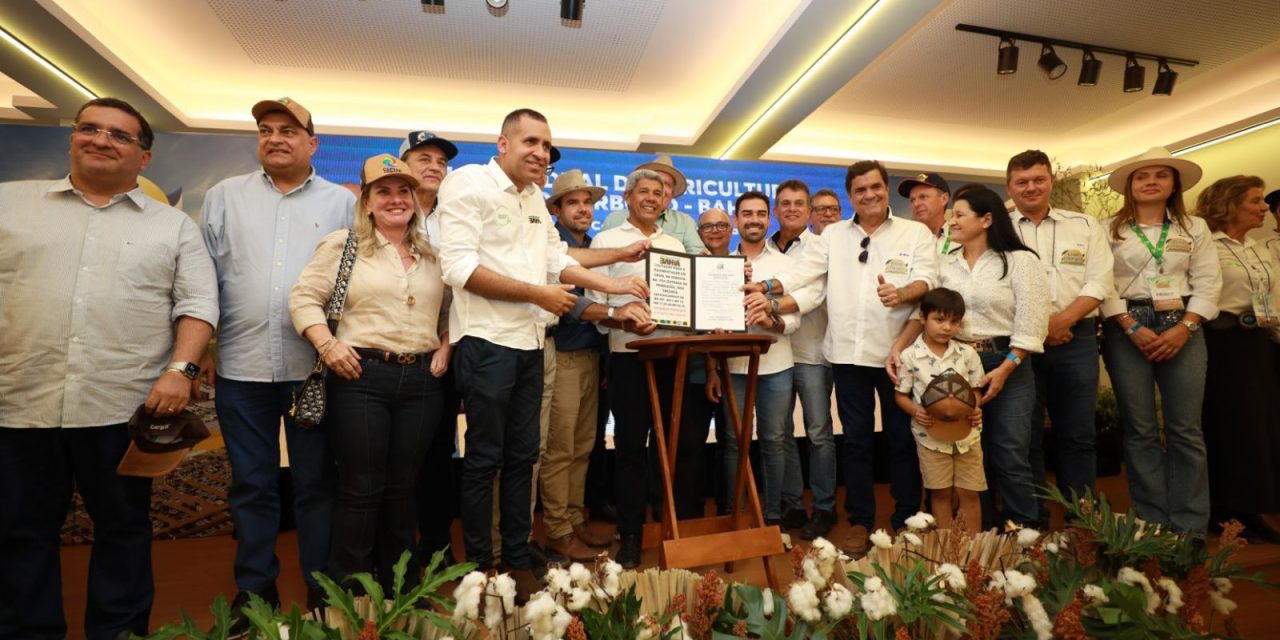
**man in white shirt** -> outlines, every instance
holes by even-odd
[[[490,537],[493,475],[502,471],[499,495],[501,507],[502,557],[513,573],[522,596],[536,589],[528,549],[532,468],[539,451],[539,416],[543,385],[543,349],[547,311],[557,316],[571,309],[577,298],[569,291],[575,286],[646,298],[649,289],[640,277],[612,279],[583,268],[569,256],[549,216],[537,180],[544,178],[551,147],[551,132],[544,115],[530,109],[518,109],[505,117],[497,145],[499,154],[487,164],[468,165],[451,173],[441,184],[438,208],[442,232],[441,261],[445,283],[453,287],[454,298],[450,316],[450,339],[456,344],[453,366],[469,414],[461,494],[462,516],[467,559],[486,569],[494,563]],[[548,282],[548,274],[559,274],[560,284]]]
[[[918,510],[921,498],[921,478],[908,416],[895,405],[893,384],[884,368],[889,351],[918,300],[933,285],[938,263],[933,236],[923,224],[890,215],[887,171],[877,161],[860,161],[848,167],[846,185],[856,216],[827,227],[813,251],[802,254],[792,270],[773,279],[748,285],[747,291],[781,295],[825,276],[828,325],[822,353],[833,366],[834,384],[844,433],[843,460],[846,482],[846,508],[853,526],[844,547],[855,556],[866,552],[876,513],[872,471],[875,401],[878,395],[883,427],[890,442],[891,493],[896,504],[890,522],[895,529],[905,527],[905,519]]]
[[[811,214],[809,223],[812,233],[820,235],[826,227],[841,220],[842,212],[838,195],[830,189],[824,188],[814,192],[811,198]]]
[[[688,214],[683,213],[671,207],[673,200],[684,194],[687,183],[686,177],[674,164],[669,156],[660,155],[653,161],[641,164],[635,168],[654,171],[661,177],[664,187],[661,213],[658,219],[659,226],[667,233],[674,236],[683,243],[685,253],[701,254],[707,251],[701,240],[697,222]],[[602,223],[602,231],[617,227],[630,217],[629,209],[625,208],[611,212]]]
[[[955,247],[950,238],[950,229],[946,222],[946,207],[950,200],[950,189],[946,180],[936,173],[922,173],[901,181],[898,186],[898,193],[909,200],[915,220],[926,225],[935,237],[939,255],[944,255]]]
[[[1046,485],[1043,446],[1045,413],[1047,409],[1057,462],[1057,483],[1066,495],[1093,490],[1096,476],[1095,409],[1099,373],[1097,336],[1098,306],[1112,293],[1114,260],[1103,224],[1082,213],[1053,208],[1049,202],[1054,180],[1050,158],[1040,150],[1028,150],[1014,156],[1008,161],[1006,188],[1017,209],[1010,215],[1015,229],[1024,243],[1038,254],[1048,279],[1051,304],[1048,335],[1042,353],[1032,355],[1037,390],[1030,452],[1034,483],[1039,486]],[[1043,503],[1039,505],[1039,519],[1047,527],[1049,514]]]
[[[836,470],[837,458],[831,413],[831,398],[833,387],[833,376],[830,364],[821,354],[827,326],[827,315],[820,288],[815,303],[799,310],[803,314],[803,323],[789,338],[794,361],[793,376],[795,393],[801,404],[805,432],[809,442],[809,483],[813,493],[813,514],[802,523],[800,537],[806,540],[828,535],[836,520],[835,507]],[[775,213],[779,229],[768,240],[768,247],[796,260],[818,242],[817,232],[810,232],[807,226],[812,220],[808,186],[804,182],[793,179],[778,184]],[[824,206],[830,206],[829,201],[835,201],[835,219],[839,219],[839,202],[830,195],[824,197]]]
[[[610,352],[608,379],[610,388],[609,403],[616,424],[614,433],[618,528],[622,543],[615,558],[625,569],[639,566],[641,537],[644,522],[648,465],[646,448],[653,426],[645,369],[636,352],[626,347],[626,343],[642,338],[680,335],[674,331],[660,330],[651,322],[645,298],[627,293],[618,294],[589,291],[587,295],[595,303],[582,312],[581,319],[596,322],[602,334],[607,332]],[[593,247],[606,249],[625,246],[640,240],[648,240],[654,249],[682,252],[685,246],[660,226],[664,187],[659,174],[651,170],[637,169],[628,176],[624,196],[630,216],[617,227],[600,233],[593,240]],[[695,481],[702,477],[697,433],[681,432],[684,437],[678,447],[675,494],[678,517],[691,517],[690,511],[701,502],[700,485]],[[616,279],[641,278],[645,271],[645,263],[615,263],[595,270]],[[674,380],[674,361],[665,359],[654,363],[659,381]],[[658,384],[663,413],[669,415],[672,389],[669,384]],[[705,431],[699,440],[705,443]]]

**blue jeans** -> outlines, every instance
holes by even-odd
[[[415,496],[419,468],[441,419],[442,382],[429,373],[429,358],[419,358],[415,364],[405,365],[365,356],[361,360],[362,375],[358,380],[348,380],[331,373],[328,378],[329,404],[325,421],[338,469],[338,492],[333,517],[332,547],[328,567],[329,576],[339,581],[357,572],[374,573],[385,590],[392,588],[392,568],[404,551],[416,552],[415,539],[417,520]],[[416,585],[420,567],[420,557],[412,557],[406,577],[406,586]]]
[[[68,637],[63,609],[60,529],[65,521],[74,491],[79,492],[94,526],[88,575],[83,637],[92,640],[114,640],[123,631],[146,636],[155,591],[152,572],[151,478],[119,476],[115,469],[130,443],[126,424],[97,427],[59,428],[0,428],[0,638],[59,639]],[[74,579],[86,581],[82,574]]]
[[[1076,337],[1064,344],[1045,347],[1045,353],[1031,356],[1036,386],[1036,403],[1032,416],[1032,444],[1031,453],[1034,481],[1037,486],[1046,486],[1043,449],[1045,410],[1053,426],[1048,435],[1054,439],[1057,464],[1057,483],[1064,495],[1071,496],[1071,490],[1082,496],[1086,488],[1093,491],[1096,478],[1096,404],[1099,373],[1098,362],[1098,343],[1094,321],[1089,321],[1076,324],[1073,330]],[[1042,522],[1048,522],[1048,510],[1041,504],[1039,509]]]
[[[540,434],[539,422],[543,384],[544,352],[540,349],[518,350],[467,335],[457,343],[452,359],[457,385],[464,402],[467,424],[460,496],[460,506],[467,561],[476,563],[482,571],[492,567],[494,556],[492,546],[493,478],[501,470],[499,485],[500,529],[502,541],[501,558],[514,569],[531,568],[528,544],[531,528],[530,498],[534,464],[539,456]]]
[[[813,509],[835,512],[836,452],[831,411],[831,398],[833,387],[833,375],[830,366],[796,363],[793,368],[795,395],[799,397],[802,409],[805,432],[809,442],[809,481],[813,496]]]
[[[317,588],[312,572],[325,570],[329,549],[336,476],[326,434],[323,428],[312,430],[299,429],[289,415],[293,396],[301,382],[246,382],[217,377],[215,404],[233,475],[228,498],[237,533],[237,546],[233,569],[239,591],[261,593],[274,585],[280,569],[275,550],[281,515],[278,484],[280,465],[279,426],[283,417],[294,497],[294,510],[298,538],[300,566],[307,586]]]
[[[1150,363],[1115,323],[1105,324],[1104,358],[1116,395],[1124,432],[1125,459],[1132,503],[1138,517],[1186,532],[1204,534],[1208,524],[1210,506],[1206,450],[1200,423],[1207,362],[1207,351],[1202,333],[1193,334],[1177,355],[1166,362]],[[1150,307],[1133,307],[1129,312],[1135,319],[1158,333],[1173,325],[1176,319],[1151,312]],[[1161,397],[1165,446],[1161,445],[1161,429],[1157,419],[1155,390],[1158,386]]]
[[[803,482],[798,451],[792,431],[791,413],[793,405],[793,377],[791,369],[772,374],[760,375],[757,380],[755,411],[756,430],[760,443],[764,485],[763,513],[765,518],[770,520],[781,519],[784,512],[791,509],[803,509]],[[737,438],[729,429],[724,449],[727,481],[731,492],[735,487],[738,455]],[[744,414],[747,376],[735,374],[732,379],[739,416]]]
[[[918,511],[921,503],[922,481],[915,440],[910,430],[910,417],[896,405],[893,385],[883,367],[836,364],[832,366],[839,413],[844,431],[843,457],[846,491],[845,505],[851,524],[872,528],[875,523],[876,507],[874,489],[873,460],[874,456],[875,398],[879,396],[883,429],[889,441],[891,492],[895,504],[890,523],[895,529],[904,527],[906,519]]]
[[[1006,380],[1003,389],[991,400],[983,406],[983,421],[982,444],[989,487],[1003,500],[1003,517],[1021,525],[1036,526],[1039,518],[1030,456],[1033,425],[1032,415],[1035,404],[1035,379],[1033,369],[1024,364],[1015,368]],[[979,353],[985,371],[989,372],[1006,361],[1007,351],[995,351]],[[994,514],[985,508],[989,516]]]

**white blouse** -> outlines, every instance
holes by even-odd
[[[1126,224],[1120,231],[1120,240],[1115,240],[1110,231],[1111,221],[1104,221],[1115,262],[1114,276],[1115,294],[1102,303],[1103,316],[1108,318],[1126,311],[1125,300],[1150,300],[1151,294],[1147,278],[1164,274],[1170,275],[1183,296],[1190,296],[1186,311],[1197,314],[1206,320],[1216,317],[1222,282],[1220,266],[1210,231],[1205,221],[1197,217],[1190,217],[1186,226],[1171,221],[1161,264],[1157,264],[1147,246],[1133,232],[1132,228]],[[1162,223],[1138,226],[1154,247],[1158,244],[1162,231]]]
[[[999,337],[1011,337],[1011,346],[1035,353],[1043,352],[1043,342],[1047,335],[1049,314],[1051,309],[1048,282],[1040,260],[1030,251],[1015,251],[1004,254],[1008,264],[1007,273],[1001,277],[1004,266],[999,252],[988,250],[981,255],[971,269],[963,256],[963,251],[956,251],[943,257],[940,278],[940,286],[956,290],[965,300],[966,310],[958,336],[960,340],[969,341]]]
[[[1252,310],[1252,292],[1272,292],[1275,297],[1276,285],[1277,267],[1267,249],[1248,236],[1243,243],[1237,242],[1222,231],[1212,233],[1221,267],[1222,285],[1218,306],[1219,310],[1238,315]]]

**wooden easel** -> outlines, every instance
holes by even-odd
[[[766,526],[749,459],[756,390],[760,356],[767,352],[774,339],[765,335],[741,334],[715,334],[638,340],[627,344],[645,363],[664,492],[663,521],[644,525],[642,548],[660,547],[660,561],[663,568],[689,568],[724,563],[727,571],[732,571],[733,561],[760,557],[770,587],[776,590],[780,587],[767,557],[785,552],[780,529],[776,526]],[[673,484],[684,391],[689,356],[706,354],[714,358],[730,408],[730,422],[739,443],[736,480],[729,515],[681,520],[676,518],[673,494]],[[669,437],[662,418],[654,361],[672,358],[676,361]],[[727,359],[744,356],[749,358],[744,411],[739,415]]]

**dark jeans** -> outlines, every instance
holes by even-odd
[[[90,428],[0,428],[0,638],[65,638],[68,632],[62,608],[60,529],[69,509],[73,492],[78,490],[95,527],[89,570],[84,632],[88,640],[114,639],[122,630],[146,636],[154,593],[151,559],[150,479],[119,476],[115,470],[130,442],[125,424]]]
[[[610,362],[610,403],[615,422],[615,459],[618,472],[615,477],[618,513],[618,533],[625,535],[642,533],[645,515],[647,441],[656,436],[653,426],[651,403],[645,366],[634,353],[613,353]],[[678,516],[700,516],[702,512],[703,451],[707,435],[706,430],[682,429],[678,447],[673,492]],[[654,362],[660,405],[664,418],[664,426],[669,422],[675,363],[671,360]]]
[[[275,586],[279,570],[279,561],[275,552],[281,519],[279,480],[280,461],[279,430],[283,418],[293,491],[300,566],[307,586],[318,587],[311,573],[325,570],[329,547],[335,478],[327,437],[323,429],[306,430],[298,428],[289,413],[294,392],[301,386],[301,382],[246,382],[217,377],[215,403],[232,473],[228,499],[236,528],[237,544],[234,566],[235,578],[238,590],[260,594]]]
[[[421,358],[413,365],[402,365],[369,357],[361,357],[362,375],[352,382],[331,373],[328,380],[329,401],[324,427],[329,435],[338,469],[338,491],[333,517],[332,545],[327,573],[338,580],[358,572],[375,572],[385,590],[392,586],[392,567],[404,551],[416,551],[415,540],[417,513],[414,497],[419,468],[440,419],[441,382],[429,373],[429,358]],[[406,575],[406,587],[416,583],[420,564],[415,556]]]
[[[460,398],[456,386],[452,364],[444,376],[440,379],[442,396],[440,422],[429,445],[418,476],[416,497],[419,534],[419,555],[425,563],[436,552],[452,544],[451,530],[453,521],[457,515],[457,485],[454,474],[454,455],[456,448],[457,419],[459,414]],[[446,558],[454,558],[451,548]]]
[[[1064,344],[1045,347],[1044,353],[1031,355],[1036,387],[1035,404],[1032,415],[1032,437],[1030,457],[1035,486],[1046,487],[1043,445],[1046,409],[1052,427],[1048,434],[1053,440],[1056,461],[1057,485],[1068,498],[1073,491],[1082,496],[1086,488],[1093,491],[1096,478],[1096,406],[1099,371],[1099,356],[1096,326],[1092,318],[1073,327],[1075,338]],[[1048,523],[1049,512],[1041,502],[1038,506],[1039,517],[1042,523]]]
[[[1038,526],[1039,515],[1036,502],[1031,459],[1032,417],[1035,401],[1035,378],[1033,370],[1024,364],[1014,369],[997,395],[983,406],[983,429],[981,437],[985,470],[989,487],[988,504],[984,504],[984,527],[996,526],[1008,519],[1025,526]],[[986,372],[992,371],[1006,361],[1008,351],[980,352],[980,358]],[[1003,503],[1003,517],[997,520],[992,500],[997,493]]]
[[[876,506],[873,482],[874,420],[875,398],[879,397],[883,431],[889,440],[891,493],[895,503],[890,522],[895,529],[904,527],[907,519],[920,509],[922,490],[922,481],[915,441],[910,431],[910,418],[896,404],[892,382],[883,368],[836,364],[833,369],[837,405],[844,432],[842,463],[844,468],[846,492],[845,505],[851,524],[872,528],[875,522]]]
[[[460,506],[467,559],[483,569],[491,568],[494,557],[491,540],[494,475],[501,471],[499,486],[500,530],[502,541],[501,558],[513,568],[526,569],[531,567],[528,545],[531,529],[530,502],[533,466],[539,455],[540,437],[539,425],[543,380],[544,353],[541,349],[521,350],[506,347],[468,335],[458,342],[453,357],[457,383],[464,402],[467,420]]]

